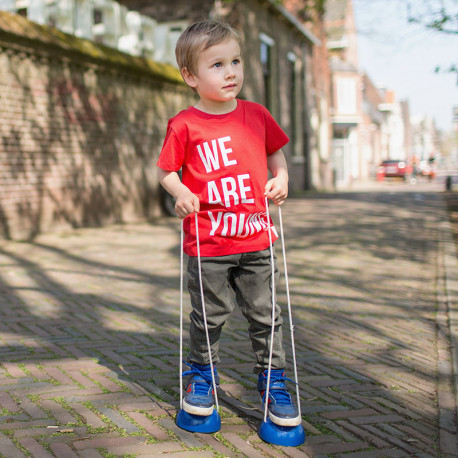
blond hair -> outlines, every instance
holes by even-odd
[[[228,39],[235,39],[240,44],[240,37],[237,31],[227,23],[222,23],[214,21],[201,21],[192,24],[181,34],[176,44],[175,53],[178,66],[181,72],[185,68],[191,73],[196,74],[198,53],[207,49]]]

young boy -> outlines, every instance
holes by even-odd
[[[287,165],[281,148],[289,141],[287,136],[263,106],[236,98],[243,84],[243,68],[238,33],[228,25],[204,20],[191,25],[181,35],[176,46],[176,57],[183,79],[199,96],[199,101],[170,120],[158,163],[160,184],[176,199],[175,213],[184,220],[184,250],[188,256],[188,285],[193,309],[190,315],[190,353],[188,359],[191,370],[184,373],[189,376],[182,408],[189,413],[197,415],[211,415],[214,404],[214,394],[201,303],[194,217],[185,218],[197,212],[203,287],[212,358],[213,363],[218,363],[219,340],[223,325],[234,308],[234,299],[249,323],[249,333],[256,360],[255,373],[259,374],[257,387],[264,403],[269,359],[272,306],[270,244],[268,230],[273,231],[271,240],[275,240],[275,229],[266,216],[265,198],[271,199],[277,206],[283,204],[288,194],[288,178]],[[274,423],[285,426],[297,426],[301,421],[300,415],[285,386],[285,356],[283,348],[280,308],[277,304],[269,396],[269,417]],[[215,381],[220,382],[214,365]],[[268,181],[268,169],[274,177]],[[177,173],[182,168],[182,181]]]

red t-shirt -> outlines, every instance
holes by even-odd
[[[198,217],[200,244],[200,252],[202,256],[218,256],[248,252],[266,249],[269,245],[268,227],[272,227],[272,240],[277,238],[274,226],[267,223],[264,193],[264,188],[268,179],[267,156],[277,151],[285,145],[289,139],[270,114],[262,105],[237,99],[237,108],[228,114],[217,115],[209,114],[190,107],[169,120],[167,132],[157,165],[162,169],[169,171],[177,171],[182,169],[182,181],[200,200],[200,211]],[[194,215],[189,215],[184,222],[184,250],[188,255],[197,256]]]

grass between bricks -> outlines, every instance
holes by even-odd
[[[98,381],[91,378],[88,372],[82,372],[83,374],[84,375],[96,385],[101,389],[104,394],[107,394],[112,393],[109,390]]]
[[[27,369],[25,364],[23,363],[19,363],[18,366],[25,374],[31,377],[32,377],[30,370]],[[32,378],[35,380],[35,377]]]
[[[23,452],[26,456],[30,456],[30,454],[28,450],[24,447],[22,445],[19,441],[19,439],[14,436],[14,431],[12,430],[5,430],[1,432],[10,439],[19,450]],[[29,429],[37,429],[40,427],[38,426],[34,427]]]
[[[94,428],[90,425],[87,425],[88,429],[88,433],[94,434],[106,432],[119,432],[119,428],[107,417],[100,412],[90,401],[83,401],[81,404],[88,409],[98,416],[101,420],[108,425],[105,427],[100,427]],[[124,431],[125,434],[125,430]]]
[[[71,427],[86,427],[90,426],[86,424],[83,417],[71,407],[67,401],[62,397],[56,397],[51,399],[55,401],[55,402],[59,404],[73,416],[78,420],[77,423],[72,422],[66,423],[68,424],[64,426]]]
[[[107,376],[108,379],[112,381],[116,384],[121,388],[123,392],[130,393],[130,391],[128,387],[117,378],[112,376]]]
[[[308,432],[307,435],[310,436],[317,436],[323,434],[327,434],[332,435],[341,439],[344,440],[344,438],[338,434],[337,434],[332,430],[328,428],[324,425],[321,423],[324,421],[328,422],[328,420],[322,420],[318,421],[306,415],[302,414],[302,418],[308,423],[314,426],[314,428],[321,432],[319,433],[321,434],[313,434],[312,432]]]
[[[106,404],[106,407],[110,408],[116,411],[127,421],[133,424],[141,431],[128,434],[123,430],[126,436],[132,437],[139,436],[144,436],[147,438],[146,443],[149,444],[160,443],[151,435],[138,423],[124,412],[119,409],[117,405]],[[157,422],[157,418],[150,416],[147,418],[154,423]],[[136,410],[144,414],[147,411]],[[165,415],[162,417],[166,417]]]
[[[119,458],[120,456],[121,455],[114,454],[105,449],[98,449],[99,453],[105,458]],[[136,458],[137,455],[133,454],[126,454],[122,455],[122,458]]]
[[[0,416],[14,416],[21,415],[21,412],[12,412],[7,409],[8,408],[3,408],[1,409],[0,410]],[[5,420],[6,423],[10,422],[9,420]]]
[[[240,449],[239,451],[234,445],[224,438],[224,437],[220,432],[217,432],[212,434],[212,436],[219,442],[230,450],[235,453],[240,453]]]

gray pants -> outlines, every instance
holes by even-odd
[[[248,330],[256,360],[254,372],[258,373],[268,368],[270,345],[272,310],[272,289],[271,280],[272,272],[270,250],[266,250],[216,257],[201,257],[202,278],[206,316],[208,325],[212,359],[215,364],[219,361],[219,340],[224,323],[237,304],[250,324]],[[188,285],[193,309],[190,315],[190,353],[187,361],[203,365],[209,364],[209,359],[202,308],[199,279],[198,257],[188,257]],[[272,369],[285,369],[285,355],[282,343],[282,320],[280,307],[276,303],[275,312],[275,326],[272,363]],[[279,275],[275,259],[275,275],[277,283]]]

